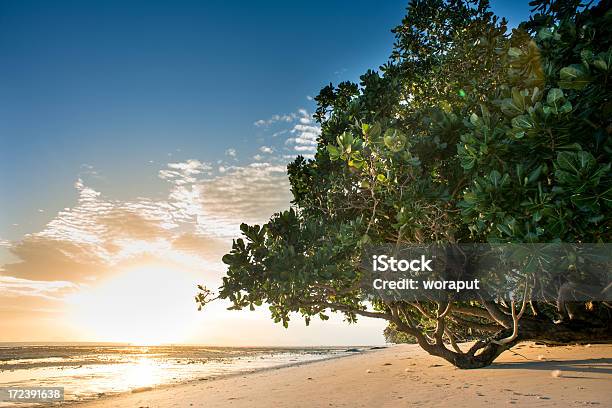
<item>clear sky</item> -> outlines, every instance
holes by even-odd
[[[151,322],[175,324],[181,335],[160,340],[244,344],[336,344],[381,342],[380,322],[364,322],[348,329],[338,320],[305,330],[299,321],[287,332],[271,324],[265,310],[255,313],[222,312],[224,305],[214,306],[208,313],[192,314],[193,282],[206,282],[216,287],[224,270],[218,261],[241,221],[259,222],[288,205],[289,193],[283,166],[296,154],[311,154],[318,129],[310,118],[314,105],[312,98],[327,83],[358,79],[360,74],[385,62],[394,40],[389,30],[400,22],[405,10],[406,1],[262,1],[254,2],[200,1],[1,1],[0,8],[0,340],[104,340],[157,341],[156,334],[132,323],[149,313]],[[498,1],[492,1],[493,10],[515,25],[529,15],[528,1]],[[251,337],[232,339],[227,328],[238,326]],[[140,303],[126,313],[126,305]]]

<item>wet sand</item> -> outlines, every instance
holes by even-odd
[[[122,407],[235,407],[239,408],[270,407],[439,407],[480,407],[503,406],[557,407],[612,406],[612,345],[572,346],[552,348],[526,343],[505,352],[491,367],[475,370],[459,370],[441,359],[428,355],[415,345],[401,345],[354,354],[346,357],[219,379],[202,381],[165,388],[126,394],[76,405],[83,408]]]

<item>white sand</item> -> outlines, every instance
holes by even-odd
[[[228,407],[247,408],[267,407],[405,407],[409,406],[430,407],[492,407],[505,406],[554,407],[579,406],[612,407],[612,345],[575,346],[549,348],[532,344],[523,344],[512,349],[529,360],[506,351],[490,368],[474,370],[459,370],[439,358],[431,357],[414,345],[400,345],[341,358],[250,374],[186,384],[137,393],[121,395],[77,405],[82,408],[121,407]]]

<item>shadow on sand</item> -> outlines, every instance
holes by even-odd
[[[562,377],[571,378],[578,378],[605,379],[600,377],[584,377],[586,376],[573,377],[566,374],[571,372],[584,374],[588,373],[612,375],[612,358],[598,358],[594,359],[564,360],[528,361],[524,361],[504,363],[494,363],[485,369],[512,369],[535,370],[542,370],[547,371],[560,370],[564,373]]]

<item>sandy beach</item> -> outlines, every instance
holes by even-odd
[[[503,354],[491,367],[477,370],[458,370],[443,360],[428,355],[415,345],[399,345],[329,360],[218,379],[203,380],[192,383],[117,396],[75,405],[81,408],[123,407],[237,407],[398,407],[409,406],[432,407],[467,407],[514,406],[555,407],[612,406],[612,345],[549,347],[532,344],[522,344]]]

